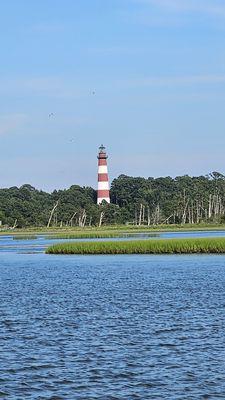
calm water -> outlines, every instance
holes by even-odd
[[[108,241],[129,240],[140,239],[153,239],[160,238],[165,239],[176,238],[213,237],[225,237],[225,231],[198,231],[176,232],[163,232],[158,234],[156,233],[139,233],[125,234],[123,238],[89,239],[51,239],[46,235],[37,235],[36,239],[19,240],[19,237],[7,236],[0,236],[0,252],[30,253],[35,253],[39,252],[43,253],[47,247],[55,243],[66,241],[66,242],[79,240],[80,241],[97,241],[101,240]]]
[[[0,273],[1,291],[0,314],[0,398],[16,400],[33,399],[76,399],[89,400],[171,399],[225,399],[225,256],[70,256],[49,256],[42,254],[24,254],[9,249],[0,253]]]

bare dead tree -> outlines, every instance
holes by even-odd
[[[85,227],[87,216],[86,211],[84,210],[82,218],[82,227]]]
[[[53,218],[53,224],[57,226],[58,221],[57,216],[57,212],[55,212]]]
[[[70,219],[69,222],[69,223],[72,228],[73,222],[73,221],[77,213],[78,212],[74,212],[74,213]]]
[[[84,227],[86,222],[87,215],[85,209],[84,209],[80,215],[79,218],[78,222],[79,226],[80,227]]]
[[[138,225],[141,226],[142,218],[143,205],[141,202],[140,206],[139,217],[139,221]]]
[[[166,223],[167,225],[170,219],[171,218],[172,218],[174,214],[171,214],[170,216],[165,219],[162,223],[163,224],[165,224]]]
[[[196,223],[199,223],[200,219],[200,218],[199,203],[197,199],[196,202]]]
[[[99,225],[100,228],[101,226],[103,221],[104,215],[105,214],[103,210],[100,214]]]
[[[56,209],[57,209],[59,202],[59,200],[58,200],[53,207],[51,211],[47,226],[47,228],[49,228],[51,223],[52,218]]]
[[[212,196],[210,193],[208,203],[208,218],[210,219],[212,216]]]
[[[150,208],[148,205],[147,210],[147,223],[149,227],[151,222]]]
[[[145,221],[145,207],[143,204],[142,213],[142,222],[144,225]]]
[[[185,224],[186,222],[186,218],[187,218],[186,214],[189,201],[189,198],[184,205],[183,213],[182,218],[182,224]]]
[[[154,214],[154,216],[153,225],[157,225],[159,224],[160,214],[160,208],[159,204],[158,204],[155,209]]]
[[[15,219],[14,224],[12,228],[13,229],[15,229],[17,226],[17,221],[19,220]]]
[[[135,207],[135,217],[134,224],[137,225],[138,225],[138,222],[137,211]]]

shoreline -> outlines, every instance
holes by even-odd
[[[162,233],[172,232],[176,233],[183,232],[209,232],[211,231],[216,232],[225,231],[225,224],[217,225],[204,224],[194,225],[190,225],[173,225],[143,226],[124,226],[126,225],[114,226],[90,227],[78,228],[80,227],[64,228],[45,228],[47,227],[39,228],[33,227],[25,229],[5,230],[0,231],[0,236],[28,236],[44,235],[53,237],[57,239],[64,238],[74,238],[91,237],[101,238],[120,237],[124,235],[141,234],[152,234],[156,235]]]

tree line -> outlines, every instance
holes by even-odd
[[[104,224],[131,224],[135,225],[182,224],[197,224],[203,222],[213,222],[220,223],[225,222],[225,176],[218,172],[213,172],[206,176],[192,177],[186,175],[173,178],[169,177],[150,178],[134,177],[122,175],[113,180],[110,191],[111,205],[105,203],[100,206],[96,205],[97,193],[93,188],[74,185],[64,190],[56,190],[51,193],[36,189],[32,186],[27,184],[20,187],[13,187],[0,190],[0,220],[2,224],[12,228],[19,227],[40,226],[54,226],[58,227],[73,226],[100,226]]]

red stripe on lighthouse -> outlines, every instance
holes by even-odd
[[[99,158],[98,163],[99,166],[107,166],[107,162],[106,158],[102,159],[104,158]]]
[[[109,190],[98,190],[98,198],[107,198],[108,200],[109,196]]]
[[[108,182],[108,174],[106,173],[99,173],[98,176],[98,182]]]
[[[104,146],[99,147],[98,160],[98,185],[97,200],[97,204],[101,204],[104,200],[108,203],[110,203],[109,181],[108,175],[107,162],[107,154],[106,154]]]

